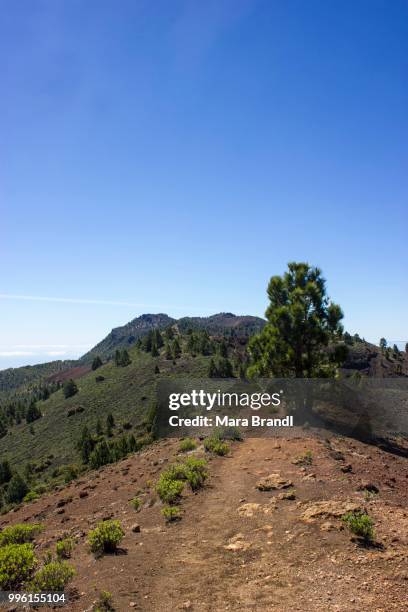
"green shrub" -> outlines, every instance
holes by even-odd
[[[35,575],[32,581],[31,586],[34,592],[62,592],[67,584],[74,576],[76,572],[66,561],[53,561],[43,566]]]
[[[22,500],[26,503],[28,503],[36,500],[40,497],[38,493],[34,491],[29,491]]]
[[[204,447],[207,452],[211,452],[220,456],[224,456],[227,455],[230,449],[229,445],[227,443],[223,442],[216,436],[210,436],[204,440]]]
[[[181,452],[187,452],[196,449],[197,445],[195,441],[190,438],[186,438],[180,441],[179,450]]]
[[[349,512],[342,516],[342,519],[347,525],[351,531],[353,533],[367,542],[373,541],[374,537],[373,521],[368,514],[361,512]]]
[[[305,466],[308,465],[312,465],[313,461],[313,455],[311,450],[307,450],[304,454],[298,456],[294,459],[293,463],[297,465],[301,465]]]
[[[170,474],[166,471],[161,474],[158,481],[156,486],[156,490],[161,500],[166,503],[170,504],[174,504],[180,497],[184,487],[184,482],[181,480],[172,478]]]
[[[194,457],[190,457],[184,461],[184,471],[185,477],[193,491],[201,488],[204,484],[204,482],[208,475],[207,468],[206,470],[207,462],[203,459],[198,459]]]
[[[230,440],[241,441],[243,440],[243,436],[241,432],[238,427],[232,426],[228,427],[224,427],[218,432],[218,436],[219,440]]]
[[[27,543],[23,544],[10,544],[6,545],[0,549],[0,588],[4,590],[12,590],[21,587],[26,581],[30,579],[34,570],[37,561],[34,554],[32,544]]]
[[[3,546],[11,544],[22,544],[30,542],[33,540],[35,535],[42,531],[43,527],[41,524],[14,524],[16,525],[9,526],[3,529],[0,533],[0,546]]]
[[[71,554],[74,548],[74,540],[71,538],[67,538],[57,542],[56,547],[56,553],[58,558],[61,559],[67,559],[71,557]]]
[[[137,496],[133,498],[130,503],[135,511],[139,511],[141,507],[142,501],[139,497],[137,497]]]
[[[171,504],[175,504],[180,497],[184,487],[184,481],[188,482],[192,490],[194,491],[202,487],[207,476],[206,461],[202,459],[198,459],[194,457],[190,457],[182,463],[177,463],[169,467],[167,470],[163,471],[156,486],[156,490],[160,498],[164,503]]]
[[[162,515],[163,515],[167,522],[171,522],[182,519],[181,518],[181,512],[179,508],[175,506],[165,506],[161,511]]]
[[[118,520],[108,520],[99,523],[95,529],[89,532],[88,537],[88,542],[90,545],[92,552],[98,555],[102,555],[104,553],[111,553],[116,551],[118,544],[123,540],[124,532]]]
[[[114,612],[113,599],[112,594],[107,591],[101,591],[99,595],[99,599],[93,608],[92,607],[93,612]]]

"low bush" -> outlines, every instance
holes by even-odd
[[[207,462],[203,459],[198,459],[194,457],[190,457],[182,463],[178,463],[171,466],[161,474],[158,482],[156,486],[156,490],[160,498],[164,503],[171,504],[175,504],[180,497],[184,487],[184,481],[188,482],[192,490],[194,491],[202,487],[207,476],[207,472],[206,468]]]
[[[31,578],[33,572],[37,561],[34,554],[32,544],[26,543],[24,544],[10,544],[3,546],[0,550],[0,588],[4,590],[13,590],[20,587]]]
[[[364,541],[369,542],[373,541],[374,537],[374,533],[373,522],[369,515],[365,513],[361,512],[349,512],[342,516],[342,520],[346,523],[352,533],[363,539]]]
[[[105,553],[111,553],[116,551],[117,547],[123,539],[124,533],[119,521],[115,520],[109,520],[99,523],[95,529],[89,532],[88,537],[88,542],[91,548],[92,552],[99,556]]]
[[[238,427],[232,426],[228,426],[230,427],[224,427],[218,432],[217,432],[219,440],[226,440],[241,441],[243,440],[243,436],[241,432]]]
[[[70,558],[74,548],[74,540],[71,538],[65,538],[65,539],[58,541],[56,545],[56,554],[59,559],[66,559]]]
[[[113,598],[111,593],[107,591],[101,591],[99,595],[99,599],[98,600],[92,609],[95,612],[114,612],[115,609],[113,605]]]
[[[294,464],[303,466],[312,465],[313,461],[313,455],[311,450],[307,450],[304,454],[297,456],[293,461]]]
[[[193,450],[196,449],[197,445],[195,441],[190,438],[186,438],[180,441],[179,450],[181,452],[188,452]]]
[[[22,544],[27,543],[32,541],[36,535],[42,531],[43,527],[41,524],[14,524],[16,525],[9,526],[3,529],[0,533],[0,546],[12,544]]]
[[[229,445],[221,440],[216,436],[210,436],[204,440],[204,447],[207,452],[211,452],[216,455],[223,456],[227,455],[230,449]]]
[[[162,502],[169,504],[173,504],[177,502],[180,497],[182,492],[184,488],[184,482],[181,480],[172,478],[170,474],[166,471],[161,474],[158,481],[156,486],[156,490]]]
[[[71,581],[76,572],[66,561],[52,561],[44,565],[35,575],[30,586],[34,592],[62,592],[69,581]]]
[[[40,497],[38,493],[35,491],[29,491],[25,496],[23,499],[23,502],[28,503],[36,500]]]
[[[175,506],[165,506],[161,511],[162,515],[163,515],[167,522],[173,522],[181,519],[181,512],[179,508]]]
[[[141,507],[142,503],[142,500],[138,497],[137,496],[133,498],[130,503],[135,511],[139,511]]]

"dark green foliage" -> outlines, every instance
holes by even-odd
[[[0,418],[0,438],[1,438],[7,435],[8,430],[6,425],[2,418],[1,420]]]
[[[127,350],[123,349],[124,350],[116,350],[115,355],[115,365],[119,367],[125,367],[131,364],[131,362],[129,354]]]
[[[6,459],[0,463],[0,485],[2,485],[10,481],[12,474],[11,468],[9,463]]]
[[[382,337],[379,342],[379,345],[382,352],[384,353],[387,347],[387,343],[386,339]]]
[[[217,360],[211,359],[209,364],[208,375],[211,378],[230,378],[234,376],[233,369],[232,365],[228,358],[224,357],[219,357]]]
[[[208,377],[211,378],[216,378],[218,373],[217,370],[217,368],[215,362],[213,358],[210,359],[208,370]]]
[[[91,453],[89,457],[89,464],[92,469],[96,469],[102,466],[112,462],[112,457],[111,452],[104,438],[101,442],[97,443],[94,449]]]
[[[93,359],[92,364],[92,370],[94,371],[103,365],[101,358],[98,356],[97,356]]]
[[[65,399],[67,399],[73,396],[78,393],[78,388],[74,380],[70,379],[64,383],[63,391]]]
[[[172,350],[173,358],[176,359],[180,357],[182,351],[181,350],[179,339],[176,337],[173,341],[172,346]]]
[[[102,436],[104,432],[103,429],[102,424],[100,418],[98,418],[96,424],[96,429],[95,427],[96,435],[98,436]]]
[[[31,402],[27,410],[26,415],[26,421],[27,423],[31,423],[38,419],[42,416],[41,410],[37,407],[35,401]]]
[[[328,344],[338,341],[342,335],[341,321],[343,314],[339,306],[331,302],[326,293],[325,282],[319,269],[310,266],[306,263],[289,263],[287,272],[282,276],[272,276],[268,286],[268,295],[270,302],[266,312],[267,323],[261,333],[251,338],[249,348],[252,362],[249,371],[254,376],[326,377],[334,375],[337,364],[327,350]]]
[[[78,448],[80,452],[82,460],[86,465],[89,462],[90,456],[94,448],[95,443],[86,425],[82,431],[81,437],[78,443]]]
[[[26,483],[20,475],[21,474],[16,473],[12,477],[8,485],[6,498],[9,503],[20,503],[28,492],[28,487]]]
[[[219,355],[223,358],[227,358],[228,356],[228,348],[226,343],[225,340],[222,340],[218,346],[218,351]]]

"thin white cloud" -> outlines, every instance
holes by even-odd
[[[13,348],[18,349],[85,349],[91,347],[93,343],[88,343],[84,344],[19,344],[13,345]]]
[[[7,300],[34,301],[47,302],[92,305],[124,306],[129,307],[143,308],[160,309],[168,309],[185,311],[186,310],[200,310],[194,307],[167,305],[161,304],[163,305],[148,304],[124,300],[112,300],[98,299],[78,298],[47,296],[40,296],[16,294],[10,294],[4,293],[0,295],[0,299]]]
[[[31,351],[0,351],[0,357],[22,356],[33,356],[37,353],[35,353]]]

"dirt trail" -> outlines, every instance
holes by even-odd
[[[316,440],[294,440],[278,443],[264,438],[235,445],[232,456],[218,463],[209,489],[190,499],[185,505],[187,519],[183,525],[171,527],[173,534],[158,571],[149,588],[150,605],[145,610],[160,610],[165,601],[171,602],[172,608],[191,609],[200,611],[233,610],[365,610],[406,609],[406,598],[406,541],[403,552],[396,550],[397,539],[391,550],[361,550],[350,538],[349,533],[336,529],[342,525],[337,519],[323,527],[331,531],[321,531],[322,520],[310,525],[300,520],[300,515],[310,502],[331,499],[344,500],[353,499],[361,503],[362,495],[349,485],[355,478],[340,471],[339,461],[330,455],[335,453]],[[272,472],[277,472],[295,484],[296,500],[277,499],[282,491],[262,492],[255,489],[256,481]],[[304,469],[292,463],[293,458],[306,451],[312,451],[314,465]],[[406,513],[400,510],[399,517],[407,531]]]
[[[230,457],[215,457],[209,461],[209,480],[204,489],[183,499],[183,519],[166,527],[160,512],[161,505],[154,492],[154,483],[161,470],[177,456],[178,441],[163,441],[136,455],[73,483],[68,487],[1,518],[1,524],[42,520],[46,527],[37,546],[38,557],[55,548],[56,539],[69,535],[77,542],[71,561],[78,571],[72,586],[77,596],[69,604],[70,612],[91,611],[101,589],[111,591],[116,611],[137,610],[148,612],[183,609],[204,612],[230,610],[329,612],[408,610],[406,599],[408,580],[408,484],[407,460],[349,439],[336,439],[330,443],[312,436],[283,440],[255,439],[234,443]],[[306,523],[301,514],[321,501],[329,501],[334,507],[347,501],[365,507],[375,521],[376,537],[382,546],[363,548],[353,541],[338,518],[324,516]],[[126,532],[121,552],[94,560],[86,543],[86,534],[102,517],[119,519]],[[283,490],[259,491],[256,487],[258,480],[276,472],[294,485]],[[380,493],[368,497],[358,488],[367,481],[376,485]],[[143,498],[143,509],[135,514],[128,502],[137,493]],[[312,465],[293,464],[294,459],[307,451],[311,453]],[[281,498],[293,489],[292,499]]]

